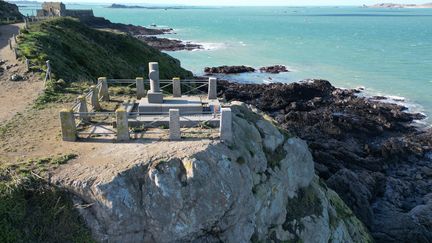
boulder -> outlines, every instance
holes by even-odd
[[[276,65],[272,66],[262,67],[258,70],[260,70],[260,72],[276,74],[283,72],[289,72],[289,70],[285,67],[287,66],[279,65]]]
[[[234,74],[251,72],[255,72],[255,69],[251,67],[243,66],[221,66],[217,67],[206,67],[203,71],[207,74]]]

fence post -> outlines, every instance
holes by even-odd
[[[46,81],[49,79],[51,79],[51,69],[50,60],[47,60],[46,63],[47,69],[45,79],[44,78],[45,84],[45,88],[46,86]]]
[[[28,19],[26,18],[24,18],[25,26],[26,31],[28,28]]]
[[[90,116],[89,118],[88,114],[85,114],[86,113],[88,113],[88,111],[86,97],[82,95],[78,97],[79,104],[79,113],[80,113],[85,113],[83,114],[80,114],[80,117],[83,121],[88,122],[90,121]]]
[[[116,110],[116,115],[117,137],[117,141],[128,141],[130,138],[129,132],[128,119],[126,110],[122,107],[120,107],[120,108]]]
[[[99,92],[99,96],[103,98],[101,99],[104,101],[108,101],[110,100],[108,86],[107,78],[105,77],[99,77],[97,81],[101,83],[101,86]]]
[[[98,111],[101,110],[101,107],[99,103],[98,90],[96,86],[94,85],[93,84],[90,88],[92,93],[91,94],[90,101],[91,99],[91,105],[94,111]]]
[[[181,139],[180,122],[180,114],[179,109],[169,109],[169,139],[172,140],[179,140]]]
[[[232,142],[233,135],[232,126],[232,113],[231,108],[223,108],[221,109],[220,128],[220,139],[225,142],[230,143]]]
[[[208,91],[208,99],[217,99],[217,79],[215,78],[209,78]]]
[[[25,61],[26,69],[28,73],[30,70],[30,63],[29,59],[26,58]]]
[[[16,45],[17,43],[17,37],[14,33],[13,36],[13,38],[15,42]]]
[[[15,59],[18,59],[19,55],[18,57],[18,52],[17,48],[13,48],[14,53],[15,57]]]
[[[144,79],[143,77],[137,77],[136,80],[137,97],[137,99],[140,99],[145,97]]]
[[[9,38],[8,43],[11,50],[13,49],[12,42],[11,38],[10,40]]]
[[[181,94],[181,87],[180,78],[176,77],[177,78],[173,78],[172,82],[174,83],[172,83],[173,89],[173,97],[179,97],[183,96]]]
[[[61,127],[62,137],[63,141],[72,141],[70,142],[76,141],[77,138],[76,129],[75,119],[73,114],[73,110],[67,109],[65,109],[60,111],[60,117]]]

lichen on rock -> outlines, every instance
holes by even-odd
[[[81,200],[93,206],[80,210],[97,240],[111,242],[251,242],[369,242],[371,238],[363,225],[352,213],[338,196],[317,179],[314,170],[314,163],[307,144],[302,140],[288,136],[282,132],[253,108],[241,103],[236,103],[232,105],[233,115],[233,143],[228,145],[217,141],[191,141],[155,143],[146,145],[144,153],[124,164],[116,164],[111,167],[105,164],[82,163],[63,167],[53,179],[70,190]]]

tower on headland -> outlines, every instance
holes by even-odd
[[[37,17],[68,17],[83,18],[94,17],[93,10],[78,10],[74,9],[70,10],[66,9],[66,5],[61,2],[45,2],[43,3],[42,4],[42,9],[37,10]]]

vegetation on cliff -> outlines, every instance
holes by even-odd
[[[0,22],[5,21],[7,18],[11,18],[9,19],[12,20],[16,18],[19,20],[21,20],[23,16],[19,11],[17,6],[14,4],[9,3],[5,1],[0,1]]]
[[[92,29],[72,18],[58,18],[48,21],[44,21],[31,26],[28,32],[26,30],[20,39],[19,50],[25,56],[40,67],[44,66],[46,60],[50,60],[52,68],[56,78],[61,78],[67,81],[93,80],[100,76],[104,76],[114,78],[133,78],[139,76],[145,76],[148,72],[147,64],[152,61],[156,61],[160,63],[160,70],[161,78],[186,77],[192,76],[192,73],[180,67],[179,61],[161,52],[130,36]]]
[[[63,93],[69,93],[72,85],[85,82],[93,82],[99,77],[103,76],[111,78],[132,78],[140,76],[146,77],[148,72],[148,62],[154,61],[159,62],[161,79],[170,79],[174,77],[188,78],[192,77],[192,73],[182,68],[178,60],[149,46],[135,38],[127,35],[93,29],[72,18],[58,18],[41,22],[31,26],[28,30],[23,30],[19,38],[19,52],[21,56],[30,59],[33,71],[41,71],[46,69],[46,60],[50,60],[53,77],[47,88],[45,94],[41,96],[37,103],[42,104],[63,99]],[[65,80],[67,82],[55,82],[59,79]],[[72,93],[77,90],[72,89]]]
[[[7,165],[3,165],[0,169],[0,242],[93,242],[90,231],[87,228],[75,208],[70,197],[66,192],[47,183],[47,172],[56,167],[67,162],[71,159],[75,158],[75,155],[64,155],[62,156],[45,158],[26,161],[19,164]]]

